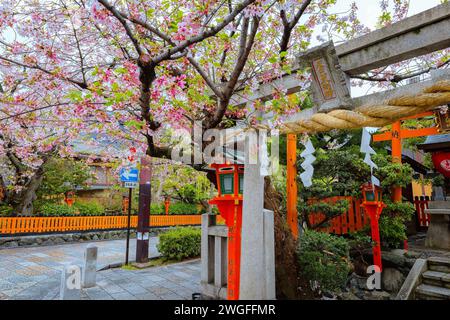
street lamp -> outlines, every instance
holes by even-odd
[[[369,215],[371,224],[371,233],[373,242],[375,243],[373,247],[373,255],[374,265],[378,265],[380,273],[382,271],[381,248],[380,242],[379,227],[378,221],[382,211],[386,206],[382,200],[382,189],[369,183],[368,183],[361,186],[363,197],[363,201],[362,205],[363,207]]]

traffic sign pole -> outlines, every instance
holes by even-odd
[[[127,231],[126,250],[126,258],[125,265],[128,265],[129,261],[129,251],[130,233],[131,216],[132,198],[132,188],[129,188],[128,203],[128,212],[127,227]]]

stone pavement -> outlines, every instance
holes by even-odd
[[[60,276],[64,266],[73,264],[82,266],[84,251],[87,245],[93,242],[83,242],[52,246],[23,247],[0,250],[0,300],[5,299],[52,299],[59,294]],[[111,264],[124,262],[126,241],[124,240],[112,240],[95,242],[99,249],[98,258],[98,270]],[[158,238],[153,236],[150,240],[149,252],[151,257],[159,256],[156,246]],[[130,239],[130,261],[135,260],[135,239]]]
[[[97,287],[82,290],[82,300],[192,300],[192,293],[200,292],[200,260],[194,260],[165,266],[136,270],[126,270],[119,268],[105,270],[97,273]]]

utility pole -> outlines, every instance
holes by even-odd
[[[139,192],[138,215],[137,234],[136,257],[136,262],[141,263],[148,262],[149,258],[148,256],[149,250],[149,238],[150,216],[151,194],[151,160],[150,156],[146,155],[141,158],[140,178],[139,187]]]

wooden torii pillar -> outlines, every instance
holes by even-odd
[[[299,238],[298,237],[298,223],[297,200],[297,168],[296,164],[297,142],[297,134],[287,134],[287,200],[287,219],[288,225],[295,239]]]

